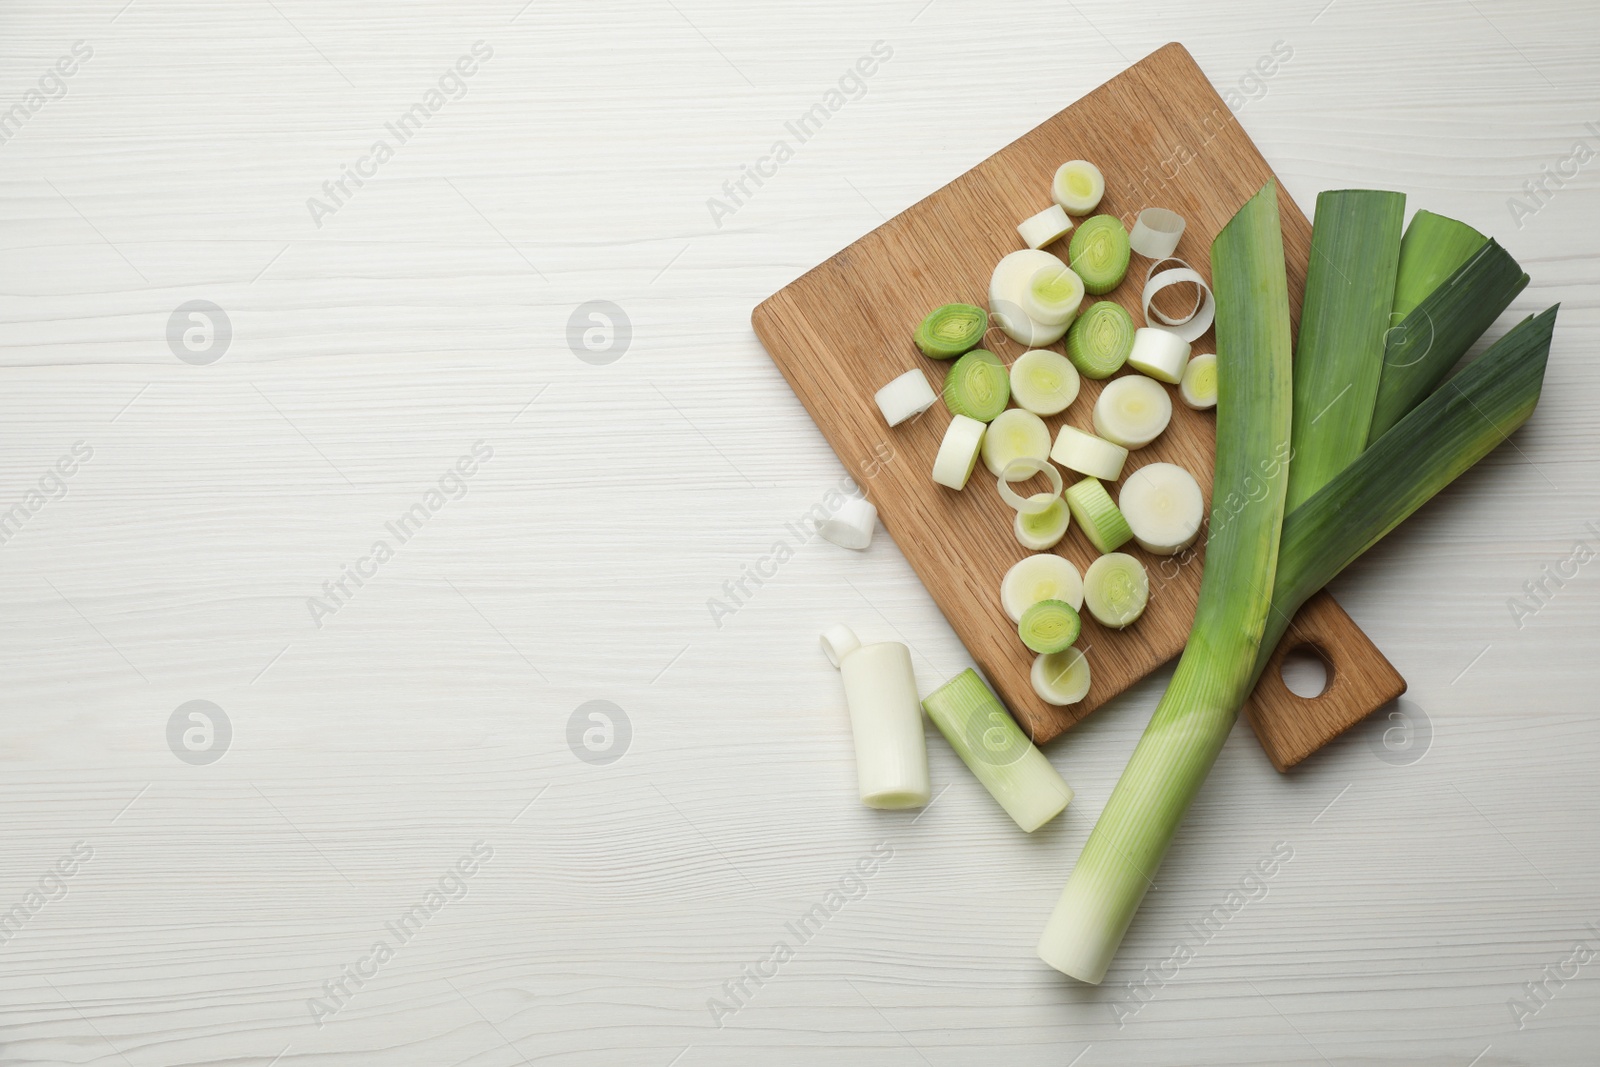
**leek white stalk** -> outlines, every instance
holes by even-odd
[[[939,399],[921,369],[917,368],[906,372],[887,383],[876,392],[874,399],[887,424],[891,427],[897,426],[923,413]]]
[[[1039,954],[1051,966],[1088,983],[1100,983],[1183,817],[1216,758],[1255,679],[1255,661],[1267,621],[1283,516],[1292,397],[1288,297],[1275,183],[1269,181],[1222,230],[1212,245],[1212,269],[1218,300],[1218,347],[1230,357],[1220,366],[1215,495],[1248,502],[1225,522],[1212,525],[1194,625],[1173,678],[1082,852],[1040,941]]]
[[[1072,229],[1073,224],[1059,204],[1052,206],[1026,219],[1016,227],[1018,234],[1030,249],[1039,249],[1058,240]]]
[[[821,647],[832,665],[836,668],[840,667],[844,657],[859,647],[861,643],[851,628],[842,624],[836,624],[823,632],[820,636]]]
[[[1050,458],[1067,469],[1105,481],[1116,481],[1129,454],[1128,449],[1070,426],[1063,426],[1051,451]]]
[[[930,790],[924,733],[908,646],[894,641],[860,646],[844,655],[840,664],[854,739],[860,799],[869,807],[889,809],[917,808],[928,802]]]
[[[936,483],[958,491],[964,488],[976,464],[985,434],[986,424],[970,417],[957,414],[946,429],[932,468],[932,479]]]
[[[1002,581],[1000,596],[1003,609],[1013,623],[1020,622],[1023,612],[1034,603],[1048,599],[1059,600],[1069,604],[1077,611],[1083,607],[1083,584],[1081,576],[1075,565],[1061,556],[1044,553],[1024,557],[1008,570]]]
[[[1147,327],[1135,330],[1133,347],[1127,359],[1127,365],[1149,377],[1168,384],[1179,384],[1189,358],[1191,347],[1189,343],[1172,332]]]
[[[1042,753],[1032,744],[997,698],[970,667],[923,700],[924,710],[966,765],[1021,829],[1031,833],[1065,809],[1074,793]]]
[[[842,505],[829,517],[817,523],[817,531],[825,539],[841,547],[858,551],[866,550],[871,544],[877,520],[877,510],[869,501],[859,497],[847,497]]]

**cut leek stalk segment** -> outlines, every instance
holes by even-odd
[[[1006,465],[998,477],[998,491],[1002,499],[1016,511],[1027,514],[1037,514],[1045,510],[1063,491],[1063,478],[1059,471],[1048,461],[1027,456],[1017,458]],[[1011,483],[1027,480],[1040,473],[1046,474],[1052,488],[1046,493],[1037,493],[1025,498],[1012,489]]]
[[[860,646],[843,656],[840,666],[852,728],[860,798],[866,806],[883,809],[905,809],[926,805],[930,792],[926,749],[915,680],[908,647],[897,641]]]
[[[1126,363],[1135,370],[1164,383],[1177,384],[1181,381],[1191,350],[1190,343],[1172,332],[1146,327],[1135,331],[1133,347]]]
[[[1092,163],[1082,160],[1073,160],[1062,164],[1056,171],[1052,183],[1053,199],[1069,214],[1081,216],[1091,214],[1099,204],[1104,194],[1105,184],[1101,171]]]
[[[928,314],[915,330],[913,340],[922,353],[933,359],[952,359],[979,346],[988,325],[987,316],[983,309],[967,304],[954,303],[941,306]]]
[[[1366,446],[1384,361],[1385,339],[1395,292],[1405,199],[1402,193],[1370,190],[1325,191],[1318,196],[1293,373],[1292,463],[1289,469],[1287,508],[1290,512],[1352,461]]]
[[[1207,353],[1194,356],[1189,360],[1180,383],[1180,397],[1188,407],[1199,410],[1215,408],[1217,400],[1217,358],[1215,354]]]
[[[1419,208],[1406,227],[1401,243],[1394,299],[1391,311],[1392,321],[1399,322],[1474,256],[1489,241],[1484,235],[1466,224]]]
[[[1052,350],[1036,349],[1023,352],[1010,368],[1010,390],[1012,399],[1023,409],[1039,416],[1048,416],[1060,413],[1077,398],[1081,384],[1078,371],[1067,358]]]
[[[1488,241],[1444,283],[1435,288],[1396,326],[1391,326],[1385,341],[1384,362],[1367,439],[1368,447],[1396,424],[1409,410],[1434,391],[1464,354],[1528,283],[1529,277],[1501,246]],[[1418,224],[1414,218],[1408,237]]]
[[[1023,241],[1032,249],[1039,249],[1058,240],[1072,229],[1073,224],[1063,209],[1058,205],[1054,205],[1022,221],[1016,228]]]
[[[964,415],[982,422],[990,422],[1005,409],[1010,397],[1009,376],[999,358],[987,350],[977,349],[963,355],[951,366],[943,385],[943,400],[952,414]]]
[[[1077,274],[1069,268],[1046,265],[1034,273],[1024,291],[1022,306],[1026,314],[1036,322],[1051,326],[1068,324],[1076,314],[1084,297],[1084,284]]]
[[[1110,292],[1121,282],[1128,268],[1130,253],[1127,231],[1119,219],[1110,215],[1096,215],[1086,220],[1076,229],[1068,248],[1068,264],[1080,277],[1088,293],[1099,295]]]
[[[1202,276],[1181,259],[1169,258],[1151,264],[1141,298],[1143,311],[1148,327],[1169,331],[1187,342],[1194,342],[1210,329],[1215,320],[1215,299],[1211,288]],[[1170,317],[1154,306],[1156,296],[1166,288],[1185,284],[1196,286],[1196,297],[1190,311],[1177,318]],[[1181,266],[1157,271],[1166,263],[1175,263]]]
[[[982,457],[987,469],[998,478],[1013,461],[1026,458],[1042,462],[1048,459],[1050,448],[1050,435],[1048,429],[1038,416],[1022,409],[1008,409],[994,418],[982,443]]]
[[[933,482],[955,490],[963,489],[975,467],[985,434],[985,423],[960,414],[954,416],[943,437],[932,468]]]
[[[844,657],[859,647],[861,643],[850,627],[842,624],[837,624],[824,631],[820,636],[821,647],[832,665],[836,668],[840,667]]]
[[[870,547],[877,520],[876,507],[862,497],[847,497],[842,505],[829,517],[817,523],[817,531],[825,539],[844,548],[860,551]]]
[[[1186,223],[1182,216],[1171,210],[1162,208],[1147,208],[1141,211],[1129,236],[1131,250],[1142,256],[1158,261],[1172,256],[1185,229]]]
[[[1083,588],[1081,575],[1075,565],[1060,555],[1041,553],[1024,557],[1008,570],[1002,581],[1000,595],[1003,609],[1012,622],[1020,623],[1024,611],[1033,604],[1045,600],[1058,600],[1068,604],[1075,610],[1082,610]]]
[[[1073,321],[1067,336],[1067,356],[1083,376],[1098,380],[1106,378],[1122,368],[1132,349],[1135,329],[1131,315],[1124,307],[1111,301],[1099,301],[1087,308]]]
[[[1023,308],[1031,279],[1043,268],[1065,269],[1066,265],[1061,259],[1045,251],[1026,249],[1010,253],[998,263],[991,277],[989,292],[989,308],[995,322],[1007,336],[1028,348],[1038,348],[1058,341],[1067,329],[1066,324],[1049,325],[1032,319]]]
[[[1185,814],[1222,747],[1253,684],[1255,659],[1269,612],[1285,489],[1292,399],[1289,302],[1275,181],[1267,183],[1224,227],[1212,245],[1211,265],[1218,306],[1217,345],[1230,358],[1220,369],[1214,496],[1221,501],[1233,494],[1250,504],[1211,529],[1192,632],[1171,682],[1082,851],[1038,945],[1039,954],[1048,964],[1084,982],[1100,983]],[[1092,609],[1097,594],[1085,574],[1086,605]]]
[[[1080,650],[1072,646],[1060,652],[1036,657],[1030,672],[1030,680],[1036,694],[1047,703],[1058,706],[1067,706],[1080,702],[1088,693],[1091,682],[1090,669],[1086,658]]]
[[[1105,481],[1116,481],[1129,454],[1126,448],[1069,426],[1063,426],[1049,456],[1053,461],[1068,469]]]
[[[1059,544],[1068,530],[1072,516],[1064,500],[1058,496],[1052,497],[1047,494],[1037,494],[1028,506],[1037,509],[1032,511],[1020,509],[1014,518],[1014,533],[1020,545],[1034,551],[1047,551]]]
[[[1077,610],[1064,601],[1048,599],[1033,603],[1023,614],[1018,625],[1019,636],[1025,646],[1034,652],[1042,654],[1060,652],[1075,643],[1081,630],[1081,622]]]
[[[923,413],[936,401],[937,397],[922,370],[918,368],[906,372],[890,381],[877,391],[874,398],[887,424],[891,427],[897,426]]]
[[[1141,616],[1148,602],[1149,590],[1147,573],[1138,559],[1125,553],[1113,552],[1097,558],[1084,574],[1085,606],[1092,616],[1104,626],[1120,629],[1130,625]]]
[[[1069,510],[1096,549],[1103,553],[1113,552],[1133,537],[1132,532],[1126,519],[1111,498],[1100,481],[1092,477],[1083,479],[1066,490],[1064,498]]]
[[[923,709],[965,764],[1022,830],[1032,832],[1063,811],[1073,798],[1073,791],[1015,723],[1010,714],[970,667],[928,696],[922,703]]]
[[[1150,378],[1139,375],[1130,375],[1112,381],[1102,391],[1093,408],[1093,422],[1097,435],[1129,450],[1145,447],[1165,430],[1171,418],[1172,409],[1170,397],[1162,385]]]
[[[1197,482],[1189,472],[1175,464],[1159,462],[1144,466],[1130,474],[1119,491],[1117,503],[1139,545],[1154,554],[1171,555],[1195,543],[1204,518],[1204,500]]]

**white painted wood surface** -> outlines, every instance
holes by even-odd
[[[1591,1064],[1600,1034],[1600,961],[1578,967],[1519,1028],[1507,1003],[1600,934],[1595,644],[1600,563],[1583,567],[1519,630],[1507,602],[1600,527],[1597,173],[1591,163],[1518,228],[1506,200],[1600,132],[1593,5],[1499,0],[1116,5],[905,0],[808,6],[655,0],[564,6],[518,0],[405,3],[34,1],[0,7],[0,105],[22,100],[80,40],[94,52],[1,148],[0,506],[21,500],[78,441],[94,453],[1,548],[0,907],[40,905],[0,943],[0,1064],[681,1064]],[[964,654],[887,537],[863,556],[810,544],[717,629],[705,606],[844,473],[748,329],[757,300],[1168,39],[1183,40],[1224,90],[1281,40],[1294,52],[1239,117],[1304,207],[1323,188],[1373,183],[1495,233],[1534,275],[1514,314],[1563,301],[1544,403],[1523,433],[1340,580],[1338,596],[1411,681],[1406,713],[1432,730],[1425,759],[1383,749],[1384,722],[1373,722],[1283,778],[1239,728],[1103,988],[1073,986],[1033,957],[1037,931],[1161,688],[1156,678],[1051,747],[1079,798],[1055,826],[1022,837],[937,738],[930,743],[938,802],[919,817],[858,807],[838,680],[814,645],[827,622],[909,642],[925,689],[967,665]],[[706,205],[880,39],[894,57],[719,228]],[[494,456],[319,629],[306,606],[481,439]],[[494,55],[319,229],[306,206],[480,40]],[[718,1027],[708,1006],[875,847],[887,854],[859,892]],[[1162,961],[1278,841],[1294,858],[1175,974]],[[164,339],[173,309],[199,298],[225,309],[234,338],[212,365],[181,362]],[[595,298],[625,309],[633,339],[618,361],[592,366],[568,350],[568,316]],[[188,700],[214,701],[232,725],[225,757],[193,766],[168,749],[168,717]],[[592,699],[623,708],[632,732],[621,760],[591,765],[569,748],[568,718]],[[493,854],[405,944],[387,930],[479,843]],[[400,946],[320,1027],[308,1004],[382,938]]]

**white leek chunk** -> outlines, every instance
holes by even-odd
[[[1031,249],[1039,249],[1058,240],[1072,229],[1073,224],[1063,209],[1058,205],[1054,205],[1022,221],[1016,228],[1023,241]]]
[[[1191,343],[1203,335],[1213,324],[1215,317],[1215,299],[1209,284],[1182,259],[1170,258],[1151,264],[1141,298],[1144,315],[1148,326],[1169,331]],[[1186,315],[1176,318],[1169,317],[1153,306],[1154,299],[1162,290],[1179,284],[1192,284],[1198,288],[1194,305]],[[1164,263],[1182,264],[1176,268],[1158,271]]]
[[[1063,426],[1050,454],[1052,460],[1066,468],[1104,481],[1115,481],[1120,476],[1123,465],[1128,455],[1128,449],[1070,426]]]
[[[1147,573],[1138,559],[1125,553],[1113,552],[1098,557],[1084,574],[1085,606],[1094,618],[1107,627],[1123,629],[1141,616],[1148,602],[1149,590]]]
[[[1172,256],[1184,231],[1186,224],[1184,218],[1176,212],[1162,208],[1147,208],[1141,211],[1129,236],[1130,247],[1135,252],[1150,259],[1159,260]]]
[[[1100,437],[1130,450],[1145,447],[1165,430],[1171,418],[1172,408],[1170,397],[1160,383],[1142,375],[1128,375],[1109,382],[1098,397],[1093,412],[1093,422],[1096,432]]]
[[[937,483],[956,490],[963,489],[975,466],[985,434],[987,424],[963,415],[955,415],[945,432],[932,469],[932,478]]]
[[[869,547],[873,537],[877,519],[876,507],[862,497],[847,497],[844,502],[831,516],[817,523],[817,531],[825,539],[844,548],[860,551]]]
[[[1092,213],[1098,206],[1104,194],[1105,182],[1101,171],[1092,163],[1082,160],[1073,160],[1062,164],[1055,173],[1052,184],[1052,195],[1056,202],[1069,214],[1082,216]]]
[[[1042,267],[1033,274],[1023,294],[1023,310],[1033,321],[1048,326],[1069,325],[1077,313],[1084,299],[1085,287],[1083,280],[1075,271],[1067,267],[1047,266]]]
[[[1191,408],[1202,410],[1214,408],[1217,402],[1217,376],[1216,355],[1211,353],[1197,355],[1190,359],[1180,383],[1180,396],[1184,403]]]
[[[926,804],[931,794],[922,720],[909,650],[903,643],[887,642],[860,646],[844,656],[840,664],[854,739],[860,799],[868,807],[890,809],[916,808]]]
[[[1025,294],[1033,276],[1046,266],[1064,270],[1068,267],[1061,259],[1045,251],[1028,249],[1015,251],[1002,258],[992,274],[989,290],[989,310],[992,317],[1006,335],[1028,348],[1038,348],[1058,341],[1066,332],[1067,324],[1049,325],[1032,320],[1024,309]]]
[[[1083,603],[1083,586],[1080,571],[1068,560],[1056,554],[1040,553],[1024,557],[1010,568],[1002,580],[1000,595],[1003,609],[1014,624],[1020,622],[1022,614],[1035,603],[1045,600],[1060,600],[1081,611]]]
[[[928,716],[975,776],[1023,831],[1030,833],[1063,811],[1073,798],[1073,792],[1042,753],[1036,748],[974,670],[969,668],[922,701]]]
[[[1010,367],[1011,398],[1023,409],[1039,416],[1050,416],[1060,413],[1076,399],[1081,387],[1080,373],[1064,355],[1051,350],[1036,349],[1023,352]]]
[[[1034,551],[1046,551],[1054,547],[1064,538],[1071,522],[1071,512],[1064,497],[1040,493],[1032,498],[1027,506],[1037,509],[1032,511],[1019,509],[1014,518],[1014,533],[1019,543],[1024,547]]]
[[[1181,381],[1191,350],[1190,343],[1168,331],[1149,328],[1136,329],[1133,348],[1128,357],[1127,364],[1145,375],[1168,384],[1177,384]]]
[[[1159,462],[1146,465],[1133,472],[1122,485],[1117,502],[1138,544],[1156,555],[1171,555],[1193,544],[1197,537],[1204,517],[1203,495],[1194,477],[1186,470],[1174,464]]]
[[[1089,664],[1083,653],[1074,646],[1060,652],[1041,655],[1036,658],[1030,671],[1030,680],[1036,694],[1048,703],[1058,706],[1066,706],[1080,702],[1087,695],[1091,682]]]
[[[1064,481],[1059,471],[1046,460],[1025,456],[1014,460],[1007,464],[998,477],[998,492],[1002,499],[1016,511],[1028,514],[1036,514],[1044,510],[1063,493]],[[1025,498],[1011,487],[1013,482],[1026,481],[1041,473],[1045,475],[1051,486],[1050,491],[1033,494]]]
[[[845,656],[860,647],[860,642],[851,628],[843,624],[837,624],[830,627],[820,635],[821,647],[832,665],[839,669]]]
[[[1036,415],[1022,409],[1009,409],[1004,411],[991,422],[981,444],[983,461],[991,473],[998,478],[1011,462],[1023,458],[1047,461],[1050,448],[1050,434],[1043,421]]]
[[[923,413],[936,402],[937,396],[921,368],[915,368],[893,379],[875,393],[875,400],[885,420],[890,427],[896,426]]]

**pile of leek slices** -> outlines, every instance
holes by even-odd
[[[1017,225],[1025,247],[1003,257],[991,275],[987,308],[959,302],[936,307],[914,328],[913,343],[929,360],[951,361],[937,394],[920,366],[908,370],[879,389],[875,400],[890,427],[911,421],[942,400],[950,416],[932,467],[933,482],[954,491],[964,490],[980,460],[1013,513],[1013,535],[1029,554],[1010,567],[1001,584],[1000,603],[1035,659],[1030,680],[1038,697],[1056,706],[1077,703],[1089,694],[1090,666],[1077,646],[1084,609],[1103,627],[1122,629],[1140,618],[1151,594],[1148,573],[1138,557],[1120,550],[1131,541],[1150,554],[1174,556],[1195,544],[1206,512],[1203,494],[1194,476],[1176,464],[1151,461],[1122,476],[1129,453],[1146,447],[1166,430],[1174,408],[1168,386],[1192,409],[1216,406],[1216,356],[1191,350],[1215,318],[1213,297],[1205,278],[1174,254],[1185,227],[1183,217],[1161,207],[1142,210],[1130,232],[1114,214],[1094,214],[1105,192],[1104,176],[1093,163],[1075,159],[1058,167],[1051,185],[1052,205]],[[1132,252],[1150,260],[1140,298],[1146,325],[1139,328],[1121,303],[1100,299],[1124,283]],[[1054,431],[1044,420],[1070,412],[1085,378],[1107,380],[1079,427],[1062,419]],[[1055,550],[1075,522],[1097,555],[1084,572]],[[1154,306],[1157,295],[1174,286],[1189,286],[1195,295],[1187,314],[1170,314]],[[992,329],[1026,348],[1009,364],[983,344]],[[1046,249],[1066,241],[1066,259]]]

